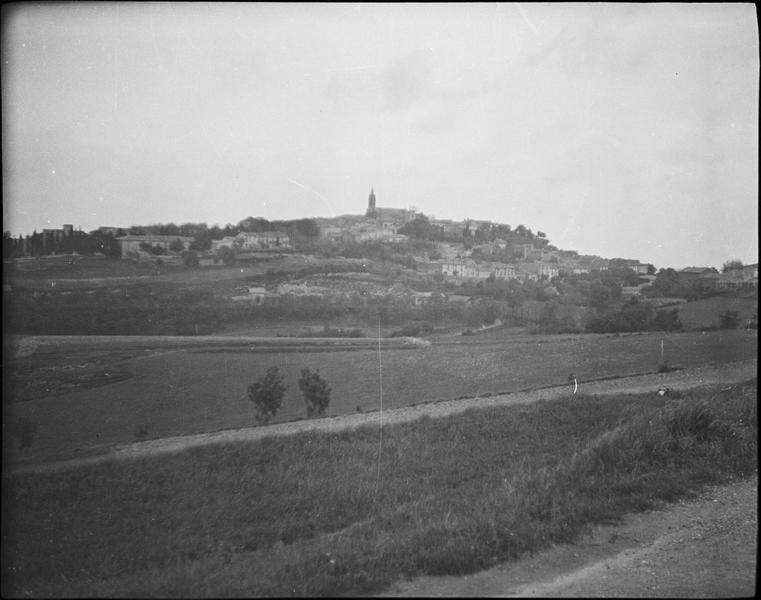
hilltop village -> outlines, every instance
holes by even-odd
[[[680,328],[676,313],[667,315],[660,309],[711,296],[757,289],[757,266],[728,261],[721,272],[714,267],[692,267],[677,271],[627,258],[606,258],[556,248],[543,231],[480,220],[451,221],[429,217],[413,208],[405,209],[378,206],[375,194],[371,189],[364,214],[281,221],[250,217],[224,228],[200,224],[133,226],[128,228],[104,227],[85,233],[68,225],[17,238],[4,234],[4,258],[14,263],[18,274],[33,269],[25,263],[55,257],[91,256],[144,267],[153,266],[154,273],[228,268],[232,266],[266,265],[266,276],[251,277],[232,286],[218,286],[213,292],[232,302],[270,308],[269,315],[339,315],[342,310],[368,316],[368,310],[390,310],[388,321],[441,322],[449,315],[477,328],[506,322],[539,324],[544,331],[605,331]],[[53,294],[57,291],[36,289],[32,294]],[[4,292],[12,291],[7,274]],[[408,314],[404,308],[425,309]]]

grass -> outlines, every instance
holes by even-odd
[[[728,310],[738,311],[742,328],[750,320],[755,320],[758,310],[758,297],[757,293],[751,296],[734,294],[716,296],[679,305],[679,318],[685,329],[695,329],[716,327],[720,320],[720,315]]]
[[[570,398],[527,405],[475,410],[442,419],[424,419],[384,428],[382,446],[378,429],[362,428],[332,433],[308,433],[244,443],[200,447],[175,455],[89,466],[57,473],[16,475],[3,481],[3,595],[157,596],[361,595],[380,591],[400,578],[426,574],[466,574],[546,547],[552,543],[573,541],[593,523],[615,521],[628,512],[646,509],[697,491],[702,486],[752,474],[757,468],[756,380],[724,389],[706,388],[677,401],[654,395]]]
[[[162,338],[129,338],[123,342],[98,338],[82,338],[82,346],[40,347],[38,353],[8,365],[9,376],[4,381],[10,392],[4,396],[4,421],[14,424],[20,416],[40,422],[34,445],[18,453],[17,448],[4,447],[4,460],[32,461],[65,459],[105,445],[134,442],[134,432],[143,425],[149,425],[149,438],[191,434],[256,425],[253,404],[246,399],[247,388],[273,365],[286,375],[287,390],[282,407],[273,423],[306,418],[306,407],[296,383],[302,368],[318,369],[333,390],[327,416],[379,410],[379,367],[383,368],[384,409],[425,402],[567,384],[567,374],[575,372],[583,393],[585,380],[657,371],[661,360],[660,343],[664,338],[665,358],[672,365],[687,368],[706,364],[755,358],[757,338],[744,331],[663,334],[526,336],[521,338],[456,338],[426,347],[390,350],[393,339],[385,340],[381,366],[372,339],[345,340],[358,348],[316,352],[312,346],[288,352],[274,346],[266,353],[252,352],[245,347],[218,352],[214,341],[198,337],[183,338],[183,343],[208,345],[207,352],[199,348],[161,347]],[[51,364],[60,367],[98,361],[92,373],[131,373],[133,377],[104,387],[76,389],[62,396],[51,396],[24,402],[7,402],[24,390],[23,381],[39,386],[43,377],[50,380],[58,371],[44,369]],[[27,380],[13,376],[24,364],[34,366],[26,370]],[[305,345],[319,340],[295,340]],[[110,353],[99,355],[100,349],[108,347]],[[144,356],[128,355],[139,350]]]

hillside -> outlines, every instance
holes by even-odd
[[[750,319],[757,323],[758,305],[758,297],[757,292],[751,296],[728,295],[716,296],[686,303],[679,306],[679,318],[685,329],[695,329],[712,327],[718,323],[720,314],[728,310],[737,311],[744,326]]]

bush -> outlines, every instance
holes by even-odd
[[[663,310],[657,311],[654,323],[656,329],[665,331],[680,330],[682,325],[679,319],[679,312],[678,307],[670,310]]]
[[[671,372],[679,369],[671,366],[669,364],[668,360],[663,360],[660,364],[658,370],[659,373],[664,373]]]
[[[267,371],[265,376],[261,378],[248,388],[248,397],[255,404],[257,412],[256,418],[258,422],[266,424],[275,416],[281,405],[283,396],[286,388],[283,384],[284,377],[279,372],[278,367],[270,367]]]
[[[307,368],[301,370],[301,377],[298,382],[299,388],[303,393],[305,402],[307,406],[307,417],[319,416],[323,416],[325,411],[329,404],[330,398],[331,388],[327,386],[327,382],[319,375],[319,369],[313,373]]]
[[[739,327],[740,323],[739,313],[736,311],[728,310],[720,314],[719,329],[735,329]]]
[[[234,250],[226,246],[222,246],[218,251],[217,256],[226,266],[230,266],[235,264],[236,260],[236,254]]]
[[[189,250],[184,254],[183,259],[184,264],[189,267],[195,267],[199,266],[199,260],[198,255],[194,250]]]

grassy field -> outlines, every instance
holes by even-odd
[[[6,261],[4,265],[6,281],[15,286],[30,289],[47,290],[54,286],[57,290],[87,289],[149,283],[183,285],[195,285],[214,284],[219,282],[244,280],[250,277],[263,275],[269,269],[287,272],[294,272],[307,267],[318,267],[322,265],[347,264],[353,261],[337,259],[311,258],[307,260],[300,255],[265,255],[253,261],[246,261],[234,266],[218,265],[200,268],[187,268],[183,266],[171,266],[112,259],[101,256],[62,256]]]
[[[118,443],[256,425],[254,406],[246,399],[247,388],[271,366],[278,366],[288,387],[281,410],[273,422],[306,418],[306,408],[296,382],[302,368],[318,369],[333,390],[328,416],[380,409],[380,382],[382,376],[384,409],[424,402],[566,384],[569,373],[574,373],[582,386],[585,380],[657,371],[661,361],[660,344],[664,342],[664,355],[672,367],[687,367],[753,358],[758,354],[756,333],[737,330],[662,334],[535,336],[501,337],[495,331],[484,337],[456,337],[438,341],[427,347],[399,347],[378,352],[370,340],[353,340],[361,349],[275,348],[220,347],[173,349],[161,346],[162,337],[141,344],[140,337],[123,343],[112,342],[107,353],[100,350],[109,338],[99,338],[45,350],[9,363],[2,415],[10,429],[21,418],[38,424],[34,444],[21,450],[14,435],[3,436],[4,462],[30,462],[68,458],[99,451]],[[37,382],[63,372],[72,373],[82,364],[105,383],[117,373],[120,381],[99,387],[77,389],[67,394],[14,402],[25,381]],[[203,344],[203,338],[180,338],[182,343]]]
[[[427,418],[384,428],[382,441],[376,429],[366,428],[329,434],[314,432],[252,442],[201,447],[174,455],[95,465],[45,474],[21,474],[6,478],[2,487],[3,515],[2,591],[4,596],[194,597],[356,595],[378,592],[400,578],[426,574],[468,574],[558,543],[572,541],[591,524],[617,521],[622,515],[690,495],[705,485],[743,477],[757,470],[756,380],[724,388],[706,388],[681,399],[653,395],[574,398],[471,411],[439,420]]]
[[[678,306],[679,312],[679,318],[685,329],[698,329],[718,326],[721,314],[728,310],[737,311],[743,326],[750,320],[757,321],[758,309],[758,295],[750,297],[742,297],[735,295],[717,296],[687,303]]]
[[[99,268],[90,268],[79,270],[71,270],[43,266],[38,271],[19,272],[12,277],[11,285],[34,290],[50,290],[53,286],[57,291],[68,290],[82,290],[103,287],[117,287],[148,283],[157,284],[198,285],[229,281],[244,280],[249,277],[263,275],[269,267],[265,264],[247,265],[228,267],[222,265],[204,268],[188,269],[184,267],[171,267],[132,263],[133,262],[110,260]]]

